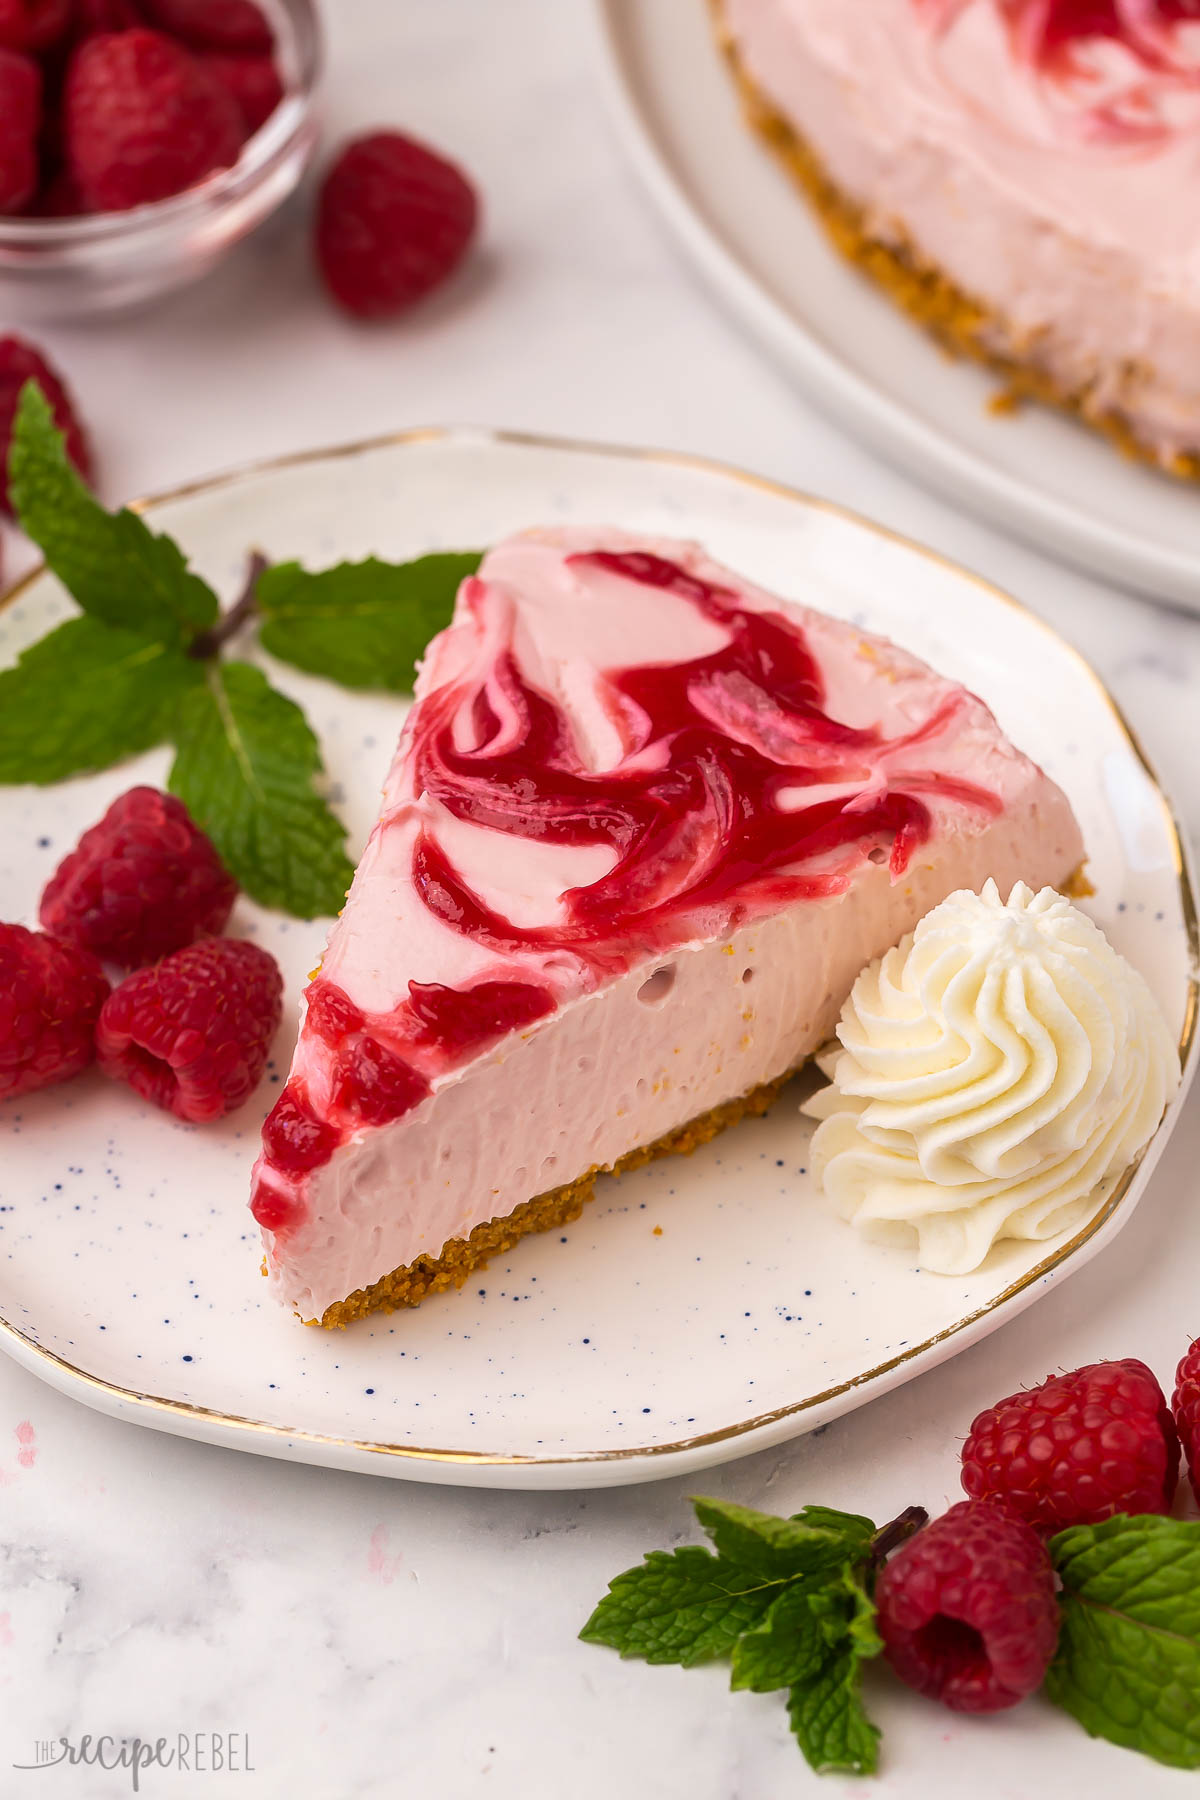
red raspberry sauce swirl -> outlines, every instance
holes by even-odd
[[[488,908],[457,873],[431,831],[422,832],[413,855],[416,886],[429,910],[453,927],[503,952],[523,947],[571,951],[598,975],[627,967],[630,956],[727,929],[797,898],[841,894],[870,850],[883,848],[897,878],[931,830],[927,800],[934,796],[992,816],[999,803],[983,788],[920,770],[919,746],[945,729],[965,698],[959,694],[908,736],[885,740],[876,728],[854,729],[825,712],[822,675],[799,626],[780,614],[744,611],[735,592],[699,580],[674,563],[649,553],[599,551],[570,559],[679,595],[728,632],[728,643],[715,653],[683,664],[645,666],[609,673],[608,684],[631,737],[621,767],[594,772],[583,766],[564,718],[550,699],[524,682],[510,654],[496,670],[510,715],[502,730],[485,696],[452,689],[430,696],[417,729],[416,782],[456,818],[539,841],[612,847],[618,859],[607,877],[565,895],[566,923],[520,928]],[[456,747],[452,721],[469,699],[478,740],[472,749]],[[795,790],[833,784],[848,791],[797,808]]]
[[[932,829],[931,800],[993,817],[1000,802],[986,789],[922,767],[921,750],[950,726],[968,698],[958,689],[910,733],[896,737],[843,724],[826,711],[823,677],[799,624],[780,613],[747,611],[735,591],[699,579],[674,562],[650,553],[596,551],[569,560],[683,598],[726,633],[724,648],[690,661],[609,671],[603,679],[626,748],[617,768],[586,768],[568,720],[552,699],[525,681],[510,650],[503,650],[491,671],[507,716],[500,721],[476,677],[436,689],[422,700],[412,720],[414,784],[459,820],[538,842],[611,848],[616,858],[607,876],[563,896],[565,920],[521,927],[487,906],[455,867],[430,824],[416,838],[413,882],[425,906],[449,927],[495,950],[499,961],[522,950],[567,953],[589,988],[659,951],[730,931],[796,899],[838,896],[867,858],[886,862],[897,879]],[[295,1081],[289,1083],[265,1131],[266,1155],[277,1172],[299,1182],[356,1129],[398,1118],[425,1099],[432,1081],[511,1031],[533,1024],[556,1006],[551,989],[522,971],[522,979],[483,981],[465,989],[412,981],[409,999],[389,1015],[364,1015],[327,979],[310,987],[307,1030],[327,1043],[333,1058],[328,1117],[317,1121]],[[262,1190],[253,1203],[262,1223],[281,1230],[290,1219],[277,1194]],[[464,718],[474,727],[474,745],[462,748]],[[808,806],[796,802],[805,787],[820,791]]]

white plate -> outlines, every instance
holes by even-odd
[[[706,0],[593,0],[597,57],[615,119],[639,174],[674,233],[720,297],[801,382],[811,397],[904,470],[1005,528],[1092,571],[1200,612],[1200,491],[1122,458],[1083,428],[1040,407],[999,419],[985,410],[997,383],[979,368],[949,359],[875,288],[834,252],[791,181],[743,121],[731,76],[715,45]]]
[[[335,1334],[302,1327],[266,1296],[245,1192],[260,1121],[276,1090],[270,1085],[226,1125],[187,1129],[95,1075],[0,1110],[0,1345],[63,1391],[120,1417],[232,1447],[403,1477],[483,1485],[571,1487],[669,1476],[737,1456],[810,1429],[952,1355],[1048,1291],[1110,1239],[1130,1215],[1178,1105],[1137,1173],[1109,1197],[1102,1220],[1064,1244],[1007,1247],[974,1277],[952,1280],[921,1273],[902,1252],[868,1247],[830,1214],[806,1172],[809,1129],[787,1094],[766,1121],[749,1121],[690,1159],[670,1159],[608,1184],[570,1230],[529,1240],[454,1295]],[[1098,921],[1145,972],[1194,1061],[1195,920],[1171,812],[1100,684],[1074,652],[1025,609],[952,566],[829,507],[753,478],[691,460],[464,432],[428,433],[241,473],[150,504],[153,521],[177,534],[204,573],[231,596],[248,546],[322,566],[342,557],[472,547],[534,522],[612,520],[646,531],[693,535],[747,576],[894,637],[983,694],[1007,730],[1066,786],[1088,839]],[[168,756],[159,752],[108,774],[46,790],[0,789],[0,918],[31,916],[41,884],[84,827],[135,780],[162,781]],[[364,841],[404,709],[396,700],[357,697],[277,667],[274,674],[314,718],[356,850]],[[280,957],[293,1001],[325,933],[240,904],[234,923]],[[66,609],[53,581],[40,576],[0,618],[2,663]],[[291,1052],[290,1025],[275,1048],[274,1083]]]

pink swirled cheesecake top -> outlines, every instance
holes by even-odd
[[[356,1132],[400,1118],[508,1033],[523,1030],[665,952],[722,936],[795,902],[843,895],[864,865],[884,865],[898,883],[931,838],[983,830],[1031,768],[1003,738],[983,703],[892,645],[804,607],[787,605],[712,562],[696,545],[632,539],[615,530],[574,528],[520,535],[495,548],[460,591],[453,623],[430,647],[370,842],[308,1002],[292,1077],[266,1127],[254,1211],[269,1230],[285,1230],[304,1180]]]
[[[952,78],[968,74],[965,65],[980,34],[970,15],[986,12],[1001,29],[1012,61],[1034,85],[1049,117],[1085,141],[1118,145],[1161,145],[1179,133],[1200,131],[1200,0],[911,0],[941,47],[944,66]]]

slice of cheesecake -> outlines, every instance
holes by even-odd
[[[498,545],[460,590],[453,622],[430,646],[370,840],[305,1006],[291,1077],[266,1123],[252,1199],[274,1292],[303,1318],[333,1326],[451,1285],[523,1235],[576,1217],[598,1173],[695,1146],[748,1111],[763,1111],[782,1081],[828,1036],[857,973],[956,888],[1064,885],[1083,859],[1081,836],[1063,792],[1007,741],[981,701],[883,639],[755,588],[686,542],[638,540],[610,528],[535,531]]]

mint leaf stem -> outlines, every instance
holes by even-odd
[[[199,661],[208,661],[218,656],[223,648],[258,614],[258,588],[261,577],[271,566],[269,560],[262,552],[255,550],[250,553],[242,592],[236,602],[224,612],[212,627],[196,636],[188,647],[187,656]]]
[[[915,1505],[906,1508],[888,1524],[880,1528],[871,1539],[870,1548],[871,1561],[877,1567],[882,1564],[891,1553],[914,1535],[928,1523],[928,1513],[925,1508]]]

